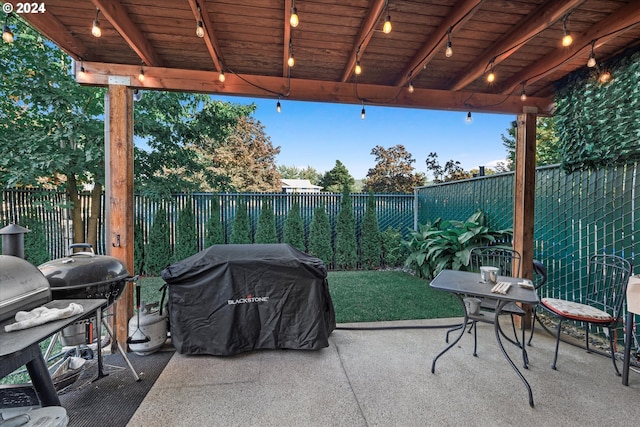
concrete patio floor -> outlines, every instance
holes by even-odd
[[[443,329],[354,331],[337,329],[331,336],[329,347],[315,352],[291,350],[258,351],[227,357],[174,355],[129,423],[129,427],[226,426],[502,426],[523,425],[602,426],[606,425],[637,426],[640,419],[640,374],[631,371],[629,387],[625,387],[614,373],[610,359],[561,342],[557,372],[550,368],[554,347],[554,338],[539,329],[529,350],[530,368],[522,371],[532,387],[536,407],[530,408],[525,386],[507,363],[496,343],[492,324],[478,324],[478,357],[473,357],[473,336],[467,333],[458,344],[438,360],[435,375],[430,372],[432,360],[445,346]],[[460,318],[344,325],[340,327],[421,326],[451,324]],[[505,347],[518,366],[523,365],[519,349],[506,342]]]

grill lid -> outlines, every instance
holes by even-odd
[[[124,264],[116,258],[110,256],[96,255],[91,248],[91,251],[78,252],[63,258],[52,260],[38,266],[40,270],[48,280],[51,288],[63,288],[68,289],[99,285],[122,280],[130,276]]]

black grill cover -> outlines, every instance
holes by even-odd
[[[168,306],[172,342],[179,353],[192,354],[231,355],[256,349],[299,349],[312,350],[327,347],[329,336],[335,327],[335,314],[328,287],[326,268],[321,260],[299,251],[287,244],[214,245],[163,270],[162,277],[168,284]]]

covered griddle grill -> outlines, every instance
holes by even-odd
[[[258,244],[254,245],[215,245],[164,269],[161,275],[168,285],[168,305],[172,342],[178,352],[188,354],[231,355],[256,349],[298,349],[313,350],[328,347],[328,338],[335,327],[335,314],[328,287],[326,268],[321,260],[299,251],[287,244]]]

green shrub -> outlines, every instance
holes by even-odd
[[[382,247],[381,238],[375,206],[375,199],[372,191],[370,191],[367,202],[367,208],[365,212],[362,225],[360,243],[361,263],[363,268],[370,269],[375,269],[380,267]]]
[[[248,244],[252,243],[251,234],[251,228],[247,211],[246,202],[238,200],[238,202],[231,233],[230,242],[232,244]]]
[[[144,271],[144,258],[145,254],[144,241],[144,234],[142,225],[142,221],[140,217],[136,217],[134,224],[134,274],[142,274]]]
[[[402,236],[399,230],[389,226],[385,231],[381,232],[382,252],[383,263],[385,267],[395,267],[400,266],[405,258],[406,252],[405,248],[402,244]]]
[[[220,220],[220,204],[218,196],[213,196],[210,203],[211,215],[207,221],[205,227],[205,238],[204,243],[206,248],[207,247],[217,244],[224,244],[224,235],[221,221]]]
[[[357,249],[355,227],[355,221],[352,200],[348,186],[344,184],[340,206],[340,210],[337,217],[336,232],[335,254],[336,264],[343,269],[351,269],[355,267],[357,262]]]
[[[277,236],[274,212],[270,201],[267,201],[260,211],[255,237],[255,243],[262,244],[277,243]]]
[[[24,237],[24,253],[25,259],[35,266],[39,265],[51,259],[50,253],[49,252],[44,223],[33,213],[30,214],[22,219],[22,226],[32,231],[25,234]]]
[[[185,259],[198,252],[198,236],[196,226],[195,217],[193,209],[193,200],[189,197],[186,201],[185,205],[180,211],[178,215],[178,220],[176,228],[176,239],[174,253],[174,261],[179,261]]]
[[[464,269],[469,265],[470,251],[475,247],[485,246],[512,234],[511,230],[493,231],[486,226],[484,215],[479,209],[465,221],[443,221],[439,218],[432,223],[420,224],[419,231],[412,232],[408,241],[402,241],[410,253],[404,265],[415,271],[418,276],[431,279],[444,269]]]
[[[162,270],[170,264],[171,257],[170,232],[167,221],[167,211],[163,208],[159,208],[156,212],[154,218],[153,223],[149,232],[148,243],[145,249],[145,263],[146,273],[150,275],[159,275]]]
[[[309,254],[310,254],[319,258],[324,262],[327,267],[331,264],[333,255],[331,240],[331,227],[328,215],[327,214],[324,205],[320,207],[315,207],[313,217],[310,225],[309,238]]]
[[[304,226],[298,203],[294,202],[285,220],[283,231],[283,243],[287,243],[303,252],[305,251],[304,232]]]

